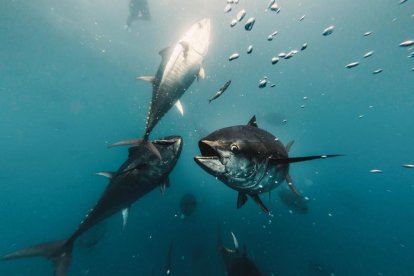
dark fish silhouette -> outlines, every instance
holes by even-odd
[[[264,212],[269,213],[267,208],[260,199],[259,194],[269,192],[274,189],[286,180],[289,186],[294,193],[298,193],[289,175],[289,167],[290,163],[299,162],[316,159],[338,156],[339,155],[323,155],[300,157],[289,157],[288,153],[293,143],[293,141],[284,146],[277,138],[270,133],[257,127],[255,115],[253,116],[247,125],[242,125],[229,127],[217,130],[199,141],[199,146],[202,156],[198,156],[193,159],[206,171],[216,177],[228,186],[238,192],[237,208],[240,208],[247,200],[247,194],[259,205]]]
[[[196,199],[194,195],[190,193],[184,194],[180,201],[180,207],[182,214],[186,217],[187,217],[191,216],[195,209],[197,205],[197,203]]]
[[[303,214],[307,213],[309,209],[308,206],[308,200],[301,195],[296,194],[285,188],[279,190],[278,195],[284,205],[294,212]]]
[[[148,141],[149,136],[154,127],[171,108],[174,104],[179,103],[179,99],[190,86],[197,77],[204,77],[204,70],[202,66],[203,60],[208,50],[210,39],[210,19],[202,19],[193,25],[180,39],[174,46],[166,48],[160,52],[162,59],[161,63],[155,76],[148,76],[138,77],[137,79],[151,82],[153,90],[152,93],[152,98],[149,111],[146,122],[146,126],[143,138],[123,141],[114,144],[111,146],[127,145],[144,143],[153,153],[160,157],[159,153]]]
[[[147,0],[130,0],[129,3],[129,16],[128,16],[126,24],[128,28],[131,28],[133,22],[138,20],[140,19],[148,21],[151,19],[150,13]]]
[[[216,93],[212,98],[208,100],[210,104],[213,100],[214,100],[221,96],[227,89],[230,85],[231,84],[231,80],[230,80],[226,82]]]
[[[233,233],[231,233],[234,241],[235,249],[230,249],[224,246],[220,234],[220,230],[219,228],[218,239],[218,250],[223,259],[225,265],[226,271],[228,276],[260,276],[261,274],[257,266],[248,256],[246,246],[243,251],[240,251],[237,239]]]
[[[26,257],[34,257],[41,256],[46,258],[54,263],[54,276],[63,276],[67,275],[67,271],[70,263],[73,245],[76,239],[100,222],[120,211],[128,209],[134,202],[154,189],[158,186],[164,187],[168,181],[168,175],[174,167],[180,155],[182,147],[182,138],[178,136],[170,136],[152,142],[162,156],[161,160],[148,151],[146,147],[138,146],[129,148],[129,155],[127,161],[126,160],[116,173],[99,173],[110,178],[110,182],[102,195],[94,207],[89,211],[84,220],[80,223],[78,227],[68,239],[64,240],[48,242],[19,250],[0,257],[1,261]]]

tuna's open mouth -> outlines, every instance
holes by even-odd
[[[205,140],[200,140],[198,144],[199,144],[199,148],[202,155],[203,156],[198,156],[194,157],[194,159],[202,168],[206,170],[210,173],[215,174],[224,173],[225,171],[225,167],[221,159],[222,159],[219,153],[215,149],[212,145],[213,142]]]
[[[199,146],[200,151],[202,155],[202,157],[216,158],[220,158],[220,156],[216,150],[207,142],[209,141],[201,140],[200,140],[198,144]]]

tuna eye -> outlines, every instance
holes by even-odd
[[[233,144],[230,146],[230,150],[234,153],[237,153],[239,150],[239,148],[237,144]]]

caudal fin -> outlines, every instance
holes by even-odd
[[[120,141],[112,144],[108,146],[110,148],[118,146],[122,146],[133,145],[137,146],[139,145],[143,145],[151,152],[155,155],[161,160],[162,158],[160,153],[153,143],[152,142],[142,138],[138,138],[140,139],[133,139]]]
[[[0,261],[4,261],[9,260],[30,257],[43,257],[53,262],[54,266],[54,276],[66,276],[70,262],[71,258],[73,245],[73,241],[67,240],[59,240],[61,241],[56,241],[39,244],[34,246],[18,250],[5,255],[0,257]]]

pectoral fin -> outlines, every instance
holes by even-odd
[[[248,198],[247,197],[245,193],[243,193],[239,192],[238,195],[237,203],[237,207],[238,209],[243,206],[246,202]]]
[[[180,100],[177,100],[175,104],[176,107],[182,116],[184,116],[184,112],[182,102],[181,104]]]
[[[166,188],[170,186],[170,184],[168,176],[167,177],[166,176],[160,186],[161,193],[164,194],[164,193],[166,189]]]
[[[184,48],[183,49],[184,58],[187,58],[189,49],[189,43],[186,41],[180,41],[180,45]]]
[[[200,69],[197,76],[197,80],[201,79],[205,79],[205,71],[203,67],[200,67]]]
[[[139,76],[135,78],[137,79],[135,80],[140,80],[149,82],[153,83],[155,79],[155,77],[153,76]]]
[[[251,197],[260,208],[267,214],[269,213],[269,210],[268,209],[261,200],[259,196],[257,194],[255,195],[250,195]]]
[[[96,175],[103,176],[107,178],[112,179],[115,174],[114,172],[97,172]]]
[[[234,245],[236,249],[239,249],[239,244],[237,239],[233,232],[231,232],[232,237],[233,239]]]

